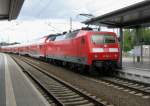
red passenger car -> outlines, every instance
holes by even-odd
[[[105,68],[117,66],[119,59],[119,55],[120,53],[118,40],[116,34],[112,32],[102,32],[89,30],[81,29],[83,30],[78,30],[67,33],[59,34],[52,34],[41,38],[34,42],[22,45],[16,45],[6,47],[6,46],[0,49],[4,52],[10,52],[17,53],[25,55],[27,55],[38,58],[42,58],[50,61],[53,62],[61,64],[69,64],[69,66],[78,67],[93,67],[100,68],[98,67]]]

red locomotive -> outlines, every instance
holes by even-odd
[[[4,52],[11,52],[21,54],[28,55],[39,58],[43,58],[49,60],[49,61],[65,65],[68,64],[73,67],[84,67],[82,68],[100,67],[105,69],[116,66],[119,60],[119,55],[120,53],[118,40],[116,34],[112,32],[101,32],[89,30],[87,30],[81,29],[83,30],[78,30],[67,33],[61,34],[52,34],[48,36],[46,36],[38,40],[38,42],[23,45],[4,46],[0,49]]]

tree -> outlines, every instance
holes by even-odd
[[[149,28],[145,28],[144,30],[143,28],[143,36],[142,39],[143,37],[142,41],[143,39],[143,44],[148,45],[150,45],[150,29]]]
[[[126,51],[126,52],[131,50],[132,49],[133,49],[137,42],[136,34],[136,30],[134,29],[130,30],[132,29],[125,29],[124,32],[124,51]],[[150,28],[140,28],[140,35],[141,33],[139,40],[139,42],[143,44],[144,45],[150,45]]]
[[[124,32],[124,51],[126,51],[126,52],[131,50],[132,49],[134,45],[133,44],[133,36],[132,31],[131,31],[128,29],[127,28]]]

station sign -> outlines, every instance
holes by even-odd
[[[133,50],[133,55],[136,56],[141,56],[141,46],[135,46]]]

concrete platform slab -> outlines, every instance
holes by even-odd
[[[124,68],[133,69],[144,71],[150,71],[150,59],[148,58],[143,58],[143,62],[138,62],[140,63],[136,62],[133,62],[133,57],[124,57],[123,60],[123,66]]]
[[[150,71],[146,71],[145,69],[145,71],[141,70],[137,70],[136,68],[123,68],[122,70],[118,70],[119,72],[119,76],[123,78],[127,78],[128,79],[137,81],[142,82],[149,84],[150,84]]]
[[[6,104],[5,90],[5,67],[4,56],[0,55],[0,106],[5,106]]]
[[[49,106],[49,103],[47,101],[39,92],[30,81],[24,74],[20,68],[14,61],[10,56],[3,54],[0,53],[0,91],[3,91],[1,92],[0,93],[0,106]]]

